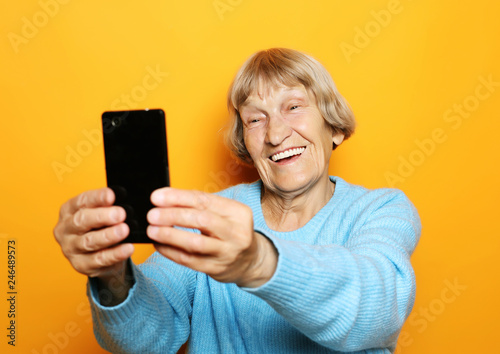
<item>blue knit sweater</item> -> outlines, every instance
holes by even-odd
[[[381,189],[371,190],[350,184],[338,177],[330,177],[336,184],[334,196],[303,228],[288,232],[277,232],[268,228],[263,217],[260,201],[261,181],[238,185],[220,192],[221,196],[237,200],[250,206],[253,210],[255,230],[269,237],[279,252],[277,269],[270,281],[258,288],[241,288],[234,284],[219,283],[206,275],[176,264],[155,252],[143,265],[132,265],[135,283],[124,303],[114,307],[104,307],[99,304],[96,286],[92,279],[88,284],[96,338],[104,348],[114,353],[174,353],[189,338],[189,351],[193,353],[333,353],[338,352],[389,353],[394,351],[399,332],[413,305],[415,294],[415,278],[410,262],[410,256],[415,248],[421,232],[420,219],[413,205],[401,191],[394,189]]]

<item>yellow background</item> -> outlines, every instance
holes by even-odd
[[[493,0],[459,1],[404,0],[359,2],[333,1],[196,0],[192,1],[25,1],[5,3],[0,14],[1,37],[0,220],[0,348],[25,353],[79,353],[100,352],[92,332],[85,292],[86,279],[71,268],[51,235],[61,203],[82,191],[106,185],[102,143],[84,135],[100,128],[100,114],[115,107],[162,108],[166,111],[172,184],[176,187],[211,191],[255,178],[252,170],[235,167],[221,141],[220,130],[226,122],[225,92],[236,70],[251,53],[264,48],[280,46],[304,50],[319,59],[331,73],[339,89],[353,107],[358,123],[357,133],[333,154],[330,171],[350,182],[372,188],[390,186],[402,189],[419,209],[423,224],[423,235],[412,260],[417,277],[418,291],[412,319],[405,324],[397,352],[407,353],[499,353],[498,328],[500,288],[499,279],[500,228],[498,223],[500,128],[499,3]],[[7,346],[7,241],[15,238],[17,250],[17,347]],[[149,246],[137,246],[134,260],[141,263],[153,249]],[[154,90],[143,87],[150,69],[159,72]],[[80,151],[80,155],[67,162],[69,151]],[[123,95],[131,95],[132,100],[125,105]],[[460,115],[453,110],[465,107]],[[56,171],[64,164],[64,173]]]

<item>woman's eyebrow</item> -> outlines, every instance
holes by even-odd
[[[299,99],[307,101],[309,100],[309,96],[304,92],[296,88],[286,88],[282,94],[277,97],[276,96],[276,100],[280,100],[283,101],[293,99]],[[240,112],[244,109],[255,109],[259,110],[260,105],[259,102],[255,102],[252,100],[247,100],[240,106],[239,110]]]
[[[308,102],[310,97],[302,92],[292,92],[292,93],[285,95],[283,98],[284,101],[294,100],[298,100],[306,102]]]
[[[246,102],[240,106],[239,110],[240,112],[244,110],[258,110],[257,106],[253,103],[249,102]]]
[[[286,96],[285,95],[285,99],[305,99],[309,98],[307,96],[303,94],[299,94],[293,93],[294,94],[290,94]]]

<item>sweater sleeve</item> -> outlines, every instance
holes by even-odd
[[[264,300],[292,325],[314,341],[324,346],[338,351],[347,352],[375,348],[394,348],[400,331],[413,306],[415,295],[415,277],[410,261],[410,257],[417,244],[421,230],[420,220],[414,207],[403,192],[390,192],[391,197],[376,207],[364,212],[359,226],[353,227],[346,242],[341,245],[314,245],[293,241],[287,241],[270,235],[266,235],[274,244],[279,254],[277,269],[270,281],[258,288],[242,288]]]
[[[119,305],[112,307],[105,307],[100,304],[95,280],[89,278],[88,287],[88,293],[93,319],[95,336],[100,345],[105,349],[113,353],[176,353],[189,336],[193,294],[196,277],[196,272],[174,263],[155,252],[146,262],[137,267],[130,261],[135,283],[129,292],[127,299]]]

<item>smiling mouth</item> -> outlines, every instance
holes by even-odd
[[[272,161],[276,162],[298,155],[302,154],[305,150],[305,147],[301,147],[299,148],[294,148],[290,149],[274,154],[269,157]]]

